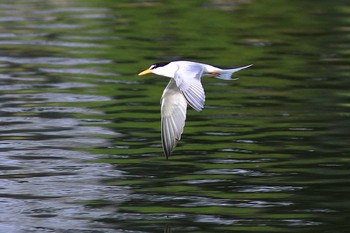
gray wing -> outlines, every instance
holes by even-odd
[[[201,111],[204,107],[205,97],[205,93],[203,87],[201,83],[201,77],[204,70],[202,66],[198,64],[192,64],[188,65],[184,65],[180,66],[176,73],[174,78],[176,82],[176,84],[184,95],[189,105],[197,111]]]
[[[164,91],[161,100],[161,133],[163,149],[165,154],[167,158],[175,147],[178,140],[180,140],[185,125],[187,105],[187,102],[184,96],[173,79],[171,79]]]

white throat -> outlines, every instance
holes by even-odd
[[[170,63],[162,67],[155,68],[152,72],[153,73],[157,75],[163,76],[171,78],[174,78],[175,76],[176,71],[178,70],[178,66],[177,65],[173,63]]]

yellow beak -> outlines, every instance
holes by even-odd
[[[143,71],[138,74],[140,76],[152,73],[152,70],[148,69],[147,69]]]

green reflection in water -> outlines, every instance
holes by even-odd
[[[349,8],[343,5],[346,1],[291,1],[269,0],[265,1],[249,1],[245,4],[230,3],[222,4],[215,1],[107,1],[101,8],[101,1],[85,1],[76,3],[91,7],[91,14],[106,16],[90,18],[79,12],[73,17],[65,12],[53,12],[50,16],[58,18],[66,27],[48,27],[41,25],[39,38],[36,29],[30,28],[32,21],[12,22],[13,32],[22,35],[22,44],[5,43],[1,48],[17,57],[16,61],[5,61],[0,72],[20,78],[25,76],[29,81],[8,78],[7,82],[33,85],[29,88],[2,90],[3,99],[16,99],[14,106],[29,111],[13,112],[11,116],[84,119],[86,126],[104,126],[118,134],[96,134],[97,138],[110,139],[111,145],[91,146],[79,144],[76,148],[102,157],[89,163],[110,163],[125,174],[118,179],[105,179],[100,182],[107,186],[116,186],[130,191],[130,197],[124,202],[94,199],[82,203],[91,208],[111,208],[121,214],[114,217],[99,216],[92,220],[110,224],[111,228],[161,232],[166,224],[172,226],[175,232],[272,232],[347,231],[348,201],[349,150],[348,146],[349,132],[348,56],[349,52],[348,34]],[[153,62],[171,59],[189,59],[224,66],[255,64],[252,69],[239,75],[240,81],[228,82],[208,78],[203,80],[207,95],[206,108],[201,114],[190,109],[183,138],[170,161],[165,161],[162,155],[159,132],[159,98],[168,80],[156,77],[140,78],[135,75]],[[92,110],[79,112],[38,111],[61,106]],[[57,60],[21,60],[22,55],[29,57],[47,57],[48,53]],[[25,136],[8,136],[1,139],[21,140],[36,139],[35,135]],[[65,99],[68,94],[72,99]]]
[[[123,14],[132,27],[120,32],[131,40],[119,43],[130,59],[144,58],[124,73],[135,73],[155,61],[183,58],[227,66],[254,63],[254,69],[241,75],[242,79],[236,82],[224,82],[208,79],[203,80],[207,94],[207,107],[201,114],[190,110],[184,136],[170,161],[163,160],[159,143],[159,97],[167,81],[155,77],[144,79],[133,88],[127,87],[117,94],[127,99],[116,100],[117,105],[104,110],[115,117],[114,127],[124,132],[126,136],[115,142],[115,149],[92,149],[94,153],[107,154],[111,156],[94,162],[110,163],[126,172],[127,176],[119,180],[108,180],[106,184],[129,187],[136,197],[115,207],[123,213],[140,213],[143,217],[139,220],[130,220],[127,226],[167,222],[176,225],[189,221],[188,227],[192,226],[191,232],[219,232],[235,230],[252,232],[297,231],[308,229],[325,229],[333,224],[324,217],[336,210],[325,203],[327,198],[317,193],[317,184],[329,186],[333,183],[342,184],[347,180],[340,178],[349,173],[346,168],[331,166],[336,164],[344,166],[344,157],[338,154],[327,156],[344,148],[339,137],[322,139],[330,131],[338,130],[340,126],[329,122],[344,120],[332,107],[338,101],[336,89],[345,84],[335,71],[330,75],[329,70],[338,70],[343,66],[336,61],[323,58],[334,49],[324,44],[340,41],[326,31],[338,20],[325,16],[325,11],[334,10],[327,1],[322,1],[316,6],[308,2],[296,1],[286,4],[282,1],[254,2],[234,11],[194,1],[179,2],[165,1],[144,6],[123,4]],[[150,219],[152,214],[159,216],[169,215],[168,219],[156,221]],[[206,216],[210,220],[202,224],[199,216]],[[182,214],[186,216],[177,221],[174,214]],[[327,143],[328,139],[337,145],[333,148]],[[337,81],[329,79],[329,75],[336,76]],[[128,93],[136,93],[131,99]],[[132,76],[121,77],[134,80]],[[115,58],[123,55],[117,52]],[[312,202],[313,197],[320,202]]]

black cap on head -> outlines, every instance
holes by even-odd
[[[165,66],[171,62],[158,62],[160,63],[156,63],[152,65],[151,65],[149,69],[151,69],[151,70],[156,68]]]

